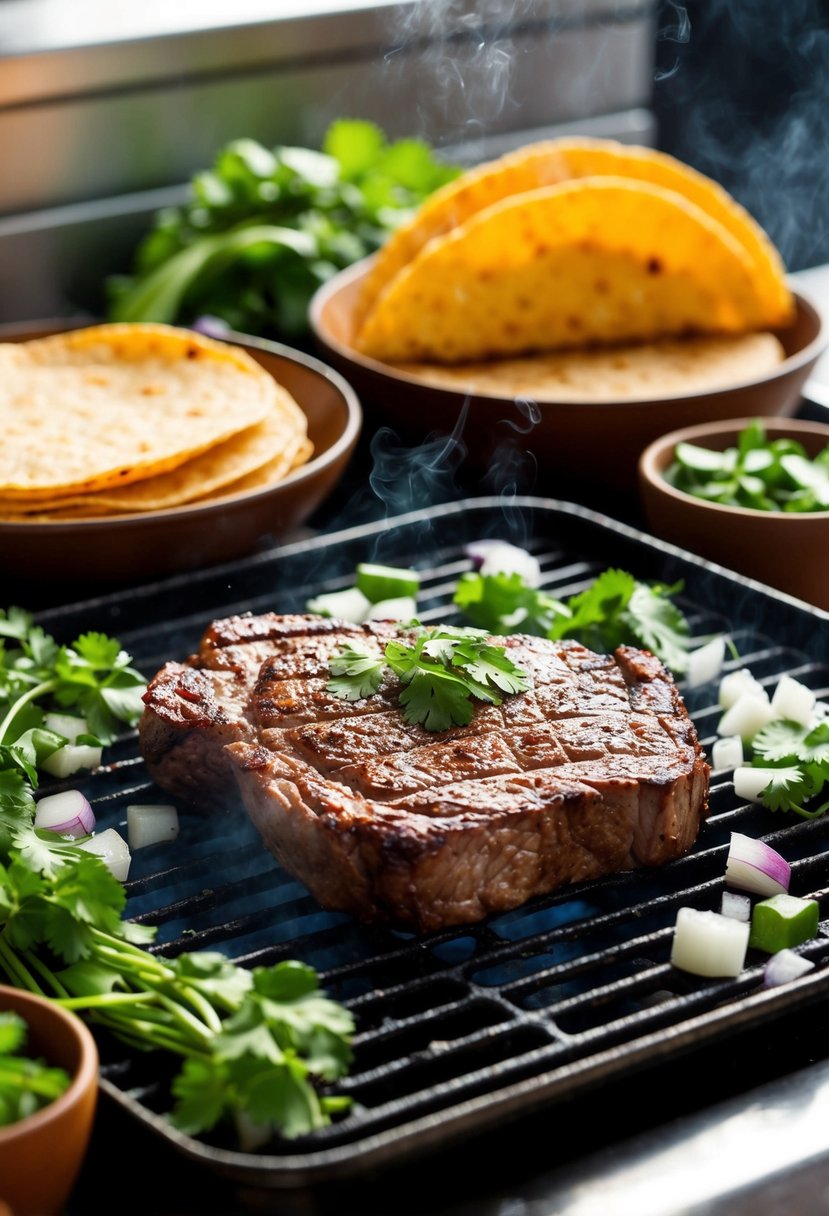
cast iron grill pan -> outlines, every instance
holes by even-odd
[[[537,1109],[550,1109],[601,1084],[729,1039],[826,998],[828,991],[829,819],[801,820],[737,801],[727,774],[713,772],[710,816],[692,853],[658,870],[632,872],[575,886],[479,924],[418,937],[395,929],[362,926],[346,915],[324,911],[266,852],[240,804],[211,819],[180,806],[181,834],[175,845],[158,845],[133,854],[126,914],[159,930],[153,950],[171,955],[185,949],[216,949],[251,967],[296,957],[315,967],[328,994],[352,1008],[356,1021],[355,1062],[337,1091],[353,1097],[353,1110],[336,1125],[300,1140],[271,1143],[258,1153],[241,1153],[218,1139],[201,1141],[179,1134],[166,1119],[172,1062],[102,1040],[102,1091],[192,1161],[247,1186],[281,1188],[346,1178],[370,1167],[396,1163]],[[609,565],[682,586],[678,599],[698,640],[726,630],[740,655],[729,666],[746,665],[770,689],[788,672],[825,698],[829,690],[829,615],[723,570],[599,514],[554,499],[468,499],[288,545],[209,571],[40,613],[37,620],[64,642],[91,628],[116,634],[148,677],[166,660],[191,654],[210,619],[239,612],[302,611],[309,596],[348,585],[359,560],[415,565],[422,573],[422,620],[454,621],[450,595],[460,572],[469,568],[463,545],[489,535],[527,546],[541,559],[544,588],[561,598],[580,590]],[[761,983],[764,957],[750,952],[746,970],[737,979],[703,980],[675,971],[669,962],[673,925],[680,905],[718,909],[731,830],[764,838],[792,863],[792,892],[820,901],[821,933],[802,950],[817,966],[794,984],[766,990]],[[101,828],[124,826],[129,802],[170,800],[148,782],[132,732],[109,749],[108,763],[83,783]],[[714,684],[691,690],[679,684],[707,751],[719,718]]]

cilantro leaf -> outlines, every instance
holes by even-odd
[[[394,639],[386,644],[383,656],[368,663],[365,656],[348,649],[329,660],[333,675],[327,686],[331,694],[350,700],[376,692],[382,682],[384,666],[388,666],[402,684],[399,699],[405,720],[431,731],[440,731],[470,722],[474,712],[473,699],[497,705],[501,703],[501,693],[513,694],[528,688],[527,676],[509,658],[503,648],[489,643],[486,634],[466,628],[438,627],[430,631],[419,626],[413,633],[413,640]]]
[[[383,658],[375,651],[362,650],[357,647],[348,646],[341,652],[332,657],[329,664],[332,678],[327,685],[327,690],[335,696],[352,702],[374,694],[380,687],[383,677]]]
[[[502,635],[517,631],[546,637],[559,617],[568,618],[569,610],[563,603],[539,589],[528,586],[518,572],[483,575],[466,571],[458,581],[453,598],[454,603],[474,625],[494,635]]]

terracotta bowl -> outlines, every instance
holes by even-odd
[[[244,348],[292,394],[307,416],[309,436],[315,445],[312,459],[274,486],[172,509],[72,521],[22,522],[0,520],[0,559],[8,569],[20,569],[33,581],[89,578],[105,582],[179,573],[244,556],[272,538],[279,539],[302,524],[335,488],[354,450],[362,427],[362,409],[356,393],[342,376],[316,358],[283,345],[238,334],[226,334],[225,339]],[[57,331],[54,324],[37,327],[15,327],[0,339],[19,340]]]
[[[27,1051],[52,1065],[64,1068],[72,1078],[69,1088],[56,1100],[23,1120],[0,1128],[0,1211],[4,1201],[15,1216],[56,1216],[63,1211],[81,1168],[91,1137],[98,1090],[99,1058],[95,1041],[90,1031],[78,1017],[46,999],[12,987],[0,986],[0,1011],[15,1011],[27,1022]]]
[[[321,356],[344,375],[358,392],[367,416],[393,429],[403,438],[415,442],[435,433],[455,435],[467,450],[466,458],[471,467],[487,471],[502,461],[505,467],[516,464],[509,451],[517,447],[528,450],[542,475],[542,489],[558,493],[557,474],[573,480],[578,469],[580,478],[636,495],[638,457],[647,443],[671,428],[744,415],[791,415],[797,408],[802,387],[816,361],[829,342],[829,329],[815,306],[798,293],[796,321],[792,327],[778,333],[787,356],[781,364],[758,379],[722,389],[619,402],[581,402],[486,396],[427,385],[414,376],[358,353],[353,346],[355,301],[371,258],[343,270],[319,289],[311,303],[310,322]]]
[[[752,419],[742,418],[674,430],[649,444],[639,462],[639,488],[643,512],[654,535],[721,565],[829,612],[829,563],[825,560],[829,547],[829,511],[799,514],[746,509],[709,503],[671,487],[663,474],[672,461],[676,444],[682,440],[720,451],[736,445],[740,432]],[[829,424],[780,419],[763,421],[768,438],[787,436],[799,440],[811,457],[829,443]]]

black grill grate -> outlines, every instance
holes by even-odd
[[[181,807],[182,834],[175,846],[158,846],[135,853],[128,888],[128,915],[158,927],[157,950],[217,949],[250,966],[296,957],[316,967],[329,994],[352,1007],[358,1028],[355,1065],[340,1087],[356,1103],[348,1118],[310,1137],[250,1154],[180,1136],[165,1119],[169,1079],[156,1057],[132,1054],[116,1042],[103,1043],[103,1090],[188,1157],[241,1182],[274,1188],[346,1176],[366,1166],[400,1159],[521,1112],[557,1103],[608,1078],[628,1075],[664,1056],[737,1035],[743,1029],[827,996],[829,939],[825,934],[829,873],[829,818],[797,822],[736,800],[730,781],[714,772],[709,819],[692,853],[660,870],[623,874],[574,887],[478,925],[418,938],[406,932],[359,925],[348,916],[326,912],[268,855],[240,806],[209,820]],[[148,676],[165,660],[189,654],[209,620],[240,611],[301,611],[309,595],[348,584],[356,562],[365,558],[418,566],[423,575],[423,620],[452,619],[451,593],[460,572],[468,567],[462,545],[487,534],[525,544],[541,559],[545,587],[560,597],[574,593],[611,564],[643,577],[684,582],[680,600],[698,640],[727,630],[744,664],[771,688],[785,671],[808,683],[821,698],[829,695],[829,617],[593,513],[556,501],[525,498],[509,502],[475,499],[291,545],[197,575],[42,613],[39,621],[64,641],[89,627],[115,632]],[[783,988],[764,990],[759,956],[734,980],[697,980],[670,968],[672,928],[679,906],[718,907],[731,830],[764,837],[792,863],[792,891],[820,900],[822,933],[802,951],[818,965],[805,978]],[[160,798],[145,776],[132,734],[110,749],[108,766],[88,778],[86,786],[101,827],[124,825],[127,803]],[[706,748],[711,746],[719,714],[713,686],[682,690]]]

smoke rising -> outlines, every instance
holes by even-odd
[[[829,217],[825,202],[829,185],[829,8],[818,0],[791,0],[784,4],[760,0],[691,0],[684,5],[664,0],[660,8],[654,94],[660,146],[721,183],[762,224],[778,248],[790,272],[829,261]]]

